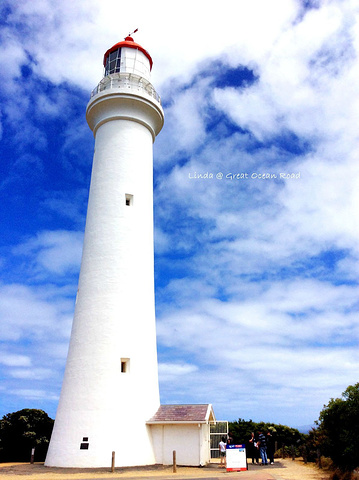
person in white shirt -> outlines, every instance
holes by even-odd
[[[221,441],[219,444],[220,462],[220,467],[225,467],[226,465],[226,444],[225,437],[222,437]]]

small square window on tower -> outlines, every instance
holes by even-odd
[[[125,202],[126,206],[133,206],[133,195],[129,194],[125,194]]]
[[[121,358],[121,373],[129,373],[130,361],[130,359],[128,358]]]
[[[80,449],[83,450],[88,450],[89,448],[89,437],[83,437],[82,443],[80,443]]]

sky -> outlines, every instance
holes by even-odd
[[[356,0],[223,0],[214,8],[205,0],[174,2],[137,0],[136,4],[109,0],[25,0],[21,2],[4,0],[0,6],[0,102],[0,270],[0,416],[25,408],[40,408],[55,417],[67,352],[79,273],[94,144],[93,136],[84,118],[91,91],[103,77],[103,53],[137,28],[134,40],[148,50],[153,60],[152,82],[161,97],[166,124],[154,143],[154,198],[156,317],[161,403],[212,403],[217,420],[251,419],[295,426],[312,425],[329,399],[339,397],[346,387],[359,381],[358,263],[359,143],[359,8]]]

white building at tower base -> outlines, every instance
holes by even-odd
[[[211,458],[210,446],[210,425],[216,422],[213,410],[212,405],[208,404],[200,404],[196,405],[161,405],[158,411],[147,423],[150,427],[155,456],[155,463],[165,465],[171,465],[173,461],[173,451],[176,451],[176,461],[178,465],[189,466],[204,466],[209,463]]]

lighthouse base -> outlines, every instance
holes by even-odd
[[[108,425],[104,424],[101,433],[87,428],[83,431],[90,432],[87,436],[78,435],[78,428],[71,429],[71,425],[76,425],[76,419],[69,416],[66,425],[62,422],[59,428],[55,425],[46,459],[45,466],[52,467],[75,468],[99,468],[111,466],[113,452],[115,452],[115,467],[143,466],[156,464],[150,427],[144,424],[140,425],[135,422],[130,425],[119,424],[118,428],[114,428],[115,418]],[[76,413],[71,414],[76,417]]]

